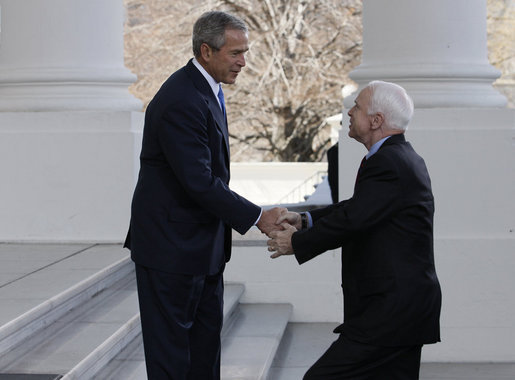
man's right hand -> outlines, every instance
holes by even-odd
[[[283,207],[277,207],[267,210],[263,210],[262,214],[259,220],[256,225],[260,230],[260,231],[268,236],[272,231],[277,230],[282,230],[283,228],[280,222],[278,222],[280,216],[287,213],[287,209]]]

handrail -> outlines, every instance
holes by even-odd
[[[298,203],[306,201],[309,196],[312,195],[318,184],[322,182],[323,178],[327,175],[327,171],[317,171],[292,190],[278,200],[277,204],[281,204]]]

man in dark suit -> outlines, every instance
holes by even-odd
[[[350,379],[413,380],[419,378],[421,345],[439,342],[439,319],[441,304],[441,292],[435,269],[433,251],[433,224],[434,204],[429,175],[423,160],[405,139],[404,132],[413,114],[413,103],[402,87],[392,83],[373,81],[361,91],[348,115],[350,116],[349,136],[364,144],[368,151],[358,174],[352,197],[328,207],[301,214],[290,212],[281,217],[285,230],[271,233],[268,243],[273,258],[292,253],[301,264],[328,250],[342,247],[342,283],[344,298],[344,323],[335,330],[339,337],[305,375],[304,379]]]
[[[245,24],[238,18],[223,12],[207,12],[198,19],[193,28],[193,50],[195,58],[168,78],[148,106],[145,117],[139,175],[132,202],[130,227],[125,246],[131,250],[131,256],[135,263],[147,373],[149,379],[197,379],[208,380],[220,378],[220,335],[223,317],[223,273],[225,264],[230,258],[232,228],[244,235],[254,224],[265,234],[278,227],[275,223],[283,209],[264,210],[229,189],[229,145],[225,104],[220,83],[232,84],[245,64],[245,54],[248,49],[248,33]]]

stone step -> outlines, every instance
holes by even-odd
[[[242,296],[245,290],[244,284],[234,283],[224,283],[224,291],[223,326],[221,335],[224,336],[230,329],[237,317],[238,313],[238,307]]]
[[[30,245],[2,244],[0,248],[2,259],[2,273],[0,273],[0,299],[3,306],[0,311],[0,358],[24,340],[53,323],[74,308],[90,299],[133,271],[133,265],[128,257],[127,251],[118,246],[113,246],[42,245],[36,246]]]
[[[143,347],[141,333],[138,333],[124,348],[120,350],[114,358],[103,368],[96,373],[94,377],[100,379],[109,379],[146,380],[146,374]],[[237,310],[240,298],[244,291],[244,286],[236,283],[226,283],[224,291],[224,326],[222,334],[226,334],[228,329],[233,325],[238,314]],[[82,375],[81,379],[90,378]]]
[[[112,361],[98,372],[94,378],[97,379],[124,380],[147,380],[143,345],[141,333],[140,333],[122,350],[114,357]]]
[[[145,379],[146,375],[137,300],[134,268],[127,251],[118,246],[77,245],[59,246],[32,246],[0,245],[1,262],[8,264],[0,270],[0,299],[9,306],[0,311],[0,379],[52,378],[73,379]],[[240,305],[240,299],[244,292],[244,285],[226,282],[224,300],[224,327],[222,331],[223,360],[222,371],[224,379],[265,379],[291,311],[291,305]],[[3,276],[2,270],[9,272],[9,276]],[[13,273],[13,268],[20,273]]]
[[[139,368],[144,370],[140,322],[137,303],[137,294],[133,270],[124,277],[103,290],[79,305],[75,305],[71,310],[53,302],[54,306],[59,309],[68,309],[67,313],[58,318],[51,314],[52,321],[46,321],[38,312],[39,325],[45,326],[20,343],[13,347],[0,358],[0,366],[2,374],[50,374],[63,375],[62,380],[77,379],[96,379],[98,373],[112,371],[111,367],[118,361],[125,362],[125,355],[132,351],[141,351]],[[227,284],[225,289],[226,299],[224,306],[224,320],[229,322],[234,314],[244,288],[241,284]],[[73,299],[78,298],[84,300],[85,296],[76,293]],[[95,276],[104,283],[110,282],[101,276]],[[68,302],[68,298],[61,294],[58,298]],[[90,286],[83,288],[87,294]],[[113,378],[128,378],[127,375]],[[118,277],[113,272],[112,277]]]
[[[129,257],[129,253],[119,245],[37,244],[1,244],[0,257],[3,265],[0,271],[0,297],[6,307],[0,310],[0,379],[51,378],[51,374],[59,377],[75,368],[75,375],[86,369],[85,362],[106,363],[140,331],[134,273],[134,266]]]
[[[292,311],[292,306],[288,304],[239,304],[237,316],[230,329],[222,338],[222,362],[221,377],[225,380],[263,380],[267,379],[270,368],[285,330]]]
[[[113,283],[97,293],[75,295],[83,301],[71,308],[63,307],[67,302],[61,304],[55,304],[55,309],[66,309],[66,312],[57,318],[52,313],[48,314],[48,319],[38,315],[38,324],[44,326],[2,355],[0,362],[1,373],[7,373],[57,374],[64,375],[73,370],[75,374],[85,372],[84,359],[89,357],[93,352],[102,352],[104,355],[112,349],[106,346],[112,346],[114,341],[112,336],[119,337],[116,344],[123,344],[124,339],[130,341],[134,335],[139,332],[138,308],[134,272],[132,271]],[[90,361],[101,362],[98,354],[88,360]],[[83,293],[90,293],[87,287]],[[108,362],[111,358],[107,357],[104,361]],[[102,346],[102,350],[97,349]],[[115,277],[116,273],[111,274]]]
[[[266,380],[283,334],[285,330],[292,310],[291,305],[279,304],[239,304],[234,312],[233,322],[229,327],[225,328],[222,337],[222,360],[221,377],[225,380]],[[143,349],[140,335],[138,336],[107,366],[97,374],[96,378],[103,379],[146,380],[146,374]],[[226,286],[226,293],[231,291],[230,286]],[[231,300],[231,295],[226,298]]]

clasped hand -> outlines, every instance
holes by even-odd
[[[273,252],[270,258],[276,258],[283,255],[290,255],[294,253],[292,246],[291,239],[294,232],[301,228],[301,221],[300,214],[288,211],[286,208],[281,208],[277,207],[272,209],[263,211],[262,216],[257,224],[258,228],[270,238],[267,242],[268,247],[268,251]]]

